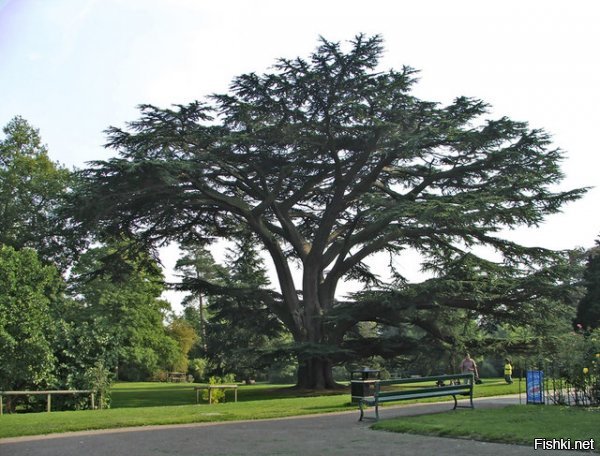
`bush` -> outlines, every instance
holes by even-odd
[[[194,381],[198,382],[202,382],[206,380],[206,376],[208,368],[208,361],[204,358],[195,358],[190,361],[189,366],[188,372],[193,375]]]
[[[155,382],[167,382],[168,378],[168,374],[167,371],[161,370],[156,370],[152,375],[150,379],[150,381]]]
[[[577,404],[581,400],[582,404],[589,403],[593,405],[600,405],[600,330],[596,330],[589,333],[578,332],[568,335],[562,345],[563,350],[557,354],[553,362],[553,374],[573,387],[577,393],[575,401]]]
[[[103,408],[110,408],[111,398],[110,393],[112,381],[112,375],[102,362],[97,362],[94,366],[85,373],[84,377],[87,384],[87,388],[97,392],[96,403],[96,407]]]
[[[211,376],[209,379],[209,385],[220,384],[231,384],[235,383],[235,376],[232,374],[228,374],[222,377]],[[224,402],[225,398],[225,390],[219,389],[215,389],[211,391],[211,402],[214,403]],[[204,390],[202,395],[203,399],[208,401],[209,397],[209,393],[208,390]]]

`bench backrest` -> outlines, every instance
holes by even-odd
[[[443,392],[464,393],[466,394],[471,392],[472,385],[468,384],[463,385],[450,385],[438,387],[429,387],[414,389],[395,390],[389,391],[376,391],[376,395],[381,398],[386,397],[391,397],[406,396],[417,393],[421,394],[425,394],[430,393],[438,395]]]
[[[404,384],[409,383],[418,383],[436,381],[459,380],[463,380],[467,379],[474,380],[474,376],[471,372],[467,374],[446,374],[442,375],[421,377],[401,378],[394,378],[380,381],[379,384],[384,385]]]
[[[377,382],[375,386],[375,394],[380,397],[406,395],[414,393],[417,388],[419,392],[438,392],[448,390],[455,390],[468,392],[472,389],[474,380],[474,375],[470,373],[468,374],[455,374],[432,376],[412,378],[399,378],[384,380]],[[403,390],[385,391],[380,390],[382,387],[396,385],[435,382],[457,381],[468,380],[468,384],[451,384],[442,386],[426,385]]]

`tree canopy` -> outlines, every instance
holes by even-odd
[[[583,284],[586,290],[585,294],[582,298],[578,305],[577,314],[575,322],[588,329],[600,328],[600,240],[596,240],[596,246],[588,251],[586,268],[583,277]]]
[[[17,249],[24,247],[34,248],[46,263],[54,262],[58,267],[65,268],[70,260],[71,248],[79,243],[79,238],[69,236],[66,232],[66,219],[57,216],[57,209],[63,203],[69,187],[72,183],[72,173],[49,159],[47,148],[43,144],[38,130],[34,128],[22,117],[16,116],[2,129],[6,137],[0,141],[0,244],[9,245]]]
[[[0,347],[0,390],[17,390],[52,386],[55,380],[54,369],[56,361],[52,346],[56,323],[51,319],[51,310],[63,285],[56,268],[42,265],[34,251],[28,248],[17,251],[10,246],[0,246]]]
[[[117,378],[127,380],[142,380],[148,378],[159,369],[170,370],[178,361],[180,353],[177,341],[168,335],[163,324],[166,312],[170,309],[170,305],[159,298],[164,288],[162,273],[158,265],[143,252],[139,252],[134,257],[129,250],[125,253],[128,241],[120,240],[106,246],[91,249],[83,255],[74,272],[76,276],[73,282],[74,293],[78,296],[79,308],[70,310],[78,320],[78,326],[86,326],[94,331],[98,344],[90,349],[110,368],[117,370]],[[87,355],[79,352],[78,356],[83,357]]]
[[[346,336],[360,321],[417,327],[438,340],[447,336],[435,319],[446,309],[466,310],[500,319],[528,321],[534,312],[567,296],[567,259],[558,252],[520,246],[498,236],[501,230],[521,225],[536,226],[565,203],[579,198],[585,190],[553,191],[551,187],[562,179],[560,150],[552,146],[548,133],[505,117],[487,119],[489,105],[477,99],[459,97],[446,106],[416,98],[411,92],[418,72],[409,67],[384,72],[377,66],[382,53],[382,38],[359,35],[346,46],[323,39],[309,58],[279,59],[270,74],[244,74],[233,79],[229,93],[211,96],[207,102],[194,102],[165,109],[143,104],[140,118],[124,129],[109,127],[107,146],[119,152],[119,157],[96,163],[82,172],[83,184],[74,203],[81,227],[126,235],[147,243],[234,238],[241,224],[252,232],[270,257],[277,275],[279,290],[251,290],[253,298],[260,298],[292,333],[299,361],[299,386],[314,388],[333,387],[332,363],[358,354]],[[395,267],[408,251],[418,251],[433,278],[421,284],[408,284]],[[237,296],[250,292],[245,287],[223,287],[198,278],[194,287],[211,292]],[[368,261],[380,252],[391,255],[389,278],[377,276]],[[336,295],[341,280],[362,281],[366,291],[343,299]],[[482,246],[494,250],[500,259],[493,262],[477,254]],[[393,349],[400,350],[410,345],[410,340],[401,337]],[[371,343],[369,350],[391,349]],[[294,278],[294,268],[300,268],[301,279]]]
[[[220,375],[230,373],[248,382],[254,380],[274,362],[273,354],[278,352],[278,345],[283,343],[282,337],[285,333],[285,328],[260,297],[260,292],[269,286],[269,280],[261,257],[256,249],[256,242],[251,233],[242,232],[232,249],[228,250],[225,265],[222,269],[222,285],[227,288],[245,290],[243,294],[230,296],[224,293],[214,297],[209,306],[210,318],[207,330],[207,356]],[[253,289],[259,296],[255,298],[252,294]],[[191,289],[195,285],[192,280]]]

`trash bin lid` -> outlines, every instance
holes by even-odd
[[[380,372],[381,371],[377,369],[373,369],[366,367],[364,369],[351,371],[351,378],[353,378],[356,376],[354,375],[359,376],[363,379],[366,379],[375,377],[379,378]]]

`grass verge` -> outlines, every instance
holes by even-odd
[[[511,443],[533,446],[535,438],[585,440],[593,439],[596,443],[596,451],[600,452],[600,409],[550,406],[515,405],[500,409],[459,410],[446,413],[401,418],[382,421],[372,426],[373,429],[405,433],[461,438],[492,442]]]
[[[347,396],[325,396],[319,397],[277,399],[265,401],[252,401],[209,405],[205,404],[196,405],[118,408],[93,411],[75,411],[5,415],[0,418],[0,437],[9,437],[97,429],[103,429],[136,426],[194,423],[224,421],[259,419],[332,412],[355,409],[349,403]]]
[[[337,391],[333,394],[325,395],[321,392],[299,391],[289,388],[289,385],[260,385],[240,386],[238,393],[238,403],[232,403],[229,395],[226,404],[195,404],[195,393],[191,384],[153,383],[116,383],[112,391],[113,407],[107,410],[92,410],[43,413],[13,414],[0,416],[0,438],[97,429],[104,429],[137,426],[209,422],[274,418],[336,412],[348,410],[357,410],[357,406],[350,403],[349,391]],[[475,397],[484,397],[518,392],[517,384],[507,385],[498,380],[488,380],[484,384],[475,386]],[[417,401],[403,401],[405,403],[440,401],[440,397]]]

